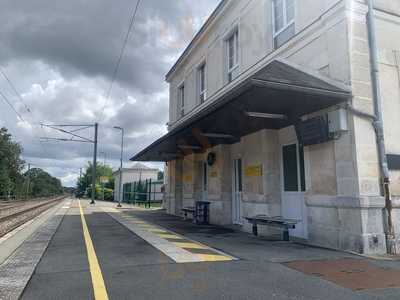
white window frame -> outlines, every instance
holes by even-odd
[[[177,100],[178,98],[178,103],[177,108],[178,106],[178,112],[179,118],[183,117],[185,114],[185,84],[183,81],[178,87],[178,95]]]
[[[201,104],[205,102],[207,98],[207,66],[206,61],[204,61],[198,66],[197,71],[197,84],[198,96],[199,104]],[[204,87],[203,91],[201,88],[202,84],[202,78],[201,73],[203,69],[204,71]]]
[[[288,28],[294,24],[295,22],[296,10],[294,6],[294,15],[292,20],[288,20],[287,12],[287,8],[286,1],[288,0],[282,0],[283,2],[283,14],[284,20],[283,18],[284,23],[282,28],[278,31],[276,31],[276,22],[275,9],[276,1],[278,0],[273,0],[272,3],[273,24],[273,37],[274,39]],[[292,0],[294,1],[295,4],[296,2],[296,0]]]
[[[239,41],[240,43],[239,32],[239,28],[235,27],[227,36],[225,40],[226,54],[226,59],[227,79],[228,83],[232,82],[232,81],[240,75],[238,74],[234,77],[234,72],[239,68],[240,64],[240,46]],[[232,49],[236,49],[236,53],[234,53],[234,58],[236,58],[233,66],[231,67],[229,66],[230,52],[229,43],[232,38],[234,39],[234,48]]]

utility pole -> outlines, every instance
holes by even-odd
[[[79,181],[78,188],[80,187],[79,186],[82,182],[82,166],[80,169],[79,177]],[[79,200],[80,197],[80,193],[78,189],[78,192],[76,193],[78,197]]]
[[[99,153],[103,155],[103,165],[105,166],[106,165],[107,153],[103,151]]]
[[[384,197],[385,197],[385,204],[387,223],[387,227],[385,231],[386,235],[386,240],[387,252],[390,254],[396,254],[396,248],[395,233],[392,212],[393,206],[390,193],[390,177],[387,159],[387,155],[385,145],[385,140],[383,124],[382,107],[382,101],[380,87],[379,69],[378,50],[376,35],[376,29],[374,7],[374,0],[367,0],[368,7],[367,22],[368,30],[371,72],[371,77],[373,96],[374,111],[375,119],[373,123],[376,135],[377,150],[379,159],[380,171]]]
[[[105,183],[101,182],[102,188],[102,200],[103,202],[105,198],[104,193],[104,184]]]
[[[95,194],[96,186],[95,188],[96,182],[96,176],[97,158],[97,151],[98,127],[98,123],[95,123],[95,128],[94,147],[93,161],[92,172],[92,187],[91,200],[91,204],[95,204]]]
[[[120,164],[119,183],[119,192],[118,203],[118,207],[122,207],[121,202],[122,202],[124,193],[123,192],[122,178],[123,166],[123,156],[124,138],[124,128],[118,126],[114,126],[114,129],[120,130],[121,132],[121,147],[120,160]]]
[[[30,187],[30,172],[29,172],[31,168],[31,164],[29,162],[28,165],[28,169],[27,173],[28,175],[27,182],[26,193],[26,197],[24,198],[28,199]]]
[[[72,142],[85,143],[90,143],[94,144],[93,164],[92,169],[92,187],[91,204],[95,204],[95,190],[96,178],[97,156],[98,130],[98,122],[93,125],[69,125],[71,124],[63,125],[49,125],[41,124],[42,127],[47,127],[62,133],[68,135],[69,138],[54,138],[44,137],[40,139],[47,142],[52,141]],[[91,127],[95,127],[94,140],[87,138],[76,133],[83,130],[89,128],[93,128]],[[75,128],[72,130],[67,130],[63,128]]]

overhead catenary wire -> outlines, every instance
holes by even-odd
[[[112,77],[109,88],[106,95],[106,99],[101,111],[99,120],[100,119],[102,119],[104,112],[108,102],[111,95],[111,92],[117,76],[125,51],[129,38],[133,28],[134,23],[139,7],[141,0],[137,0],[137,1],[132,14],[127,32],[125,36],[121,50],[115,67],[113,72]]]
[[[6,73],[3,68],[0,67],[0,72],[9,85],[11,89],[15,94],[19,100],[24,106],[26,110],[31,116],[33,120],[33,123],[22,117],[22,114],[18,112],[16,108],[12,105],[10,100],[5,96],[5,94],[0,91],[1,98],[3,98],[16,114],[19,119],[25,123],[29,124],[32,127],[36,126],[37,127],[42,130],[44,135],[46,136],[46,133],[42,126],[34,120],[34,116],[31,109],[29,107],[25,102],[15,86],[8,75]],[[33,132],[33,134],[38,141],[39,144],[46,156],[49,157],[48,153],[48,149],[43,145],[41,140],[37,133]]]
[[[17,116],[22,122],[26,122],[24,118],[22,116],[13,105],[9,99],[0,91],[0,95],[4,102],[6,102],[6,104],[8,104]]]
[[[2,67],[0,65],[0,72],[9,85],[11,89],[15,94],[19,100],[24,106],[26,111],[31,114],[33,120],[34,122],[34,117],[32,111],[29,107],[25,102],[23,98],[10,78],[6,73]],[[46,137],[46,133],[43,128],[43,127],[40,126],[40,124],[33,122],[34,124],[22,118],[22,115],[17,112],[16,109],[14,109],[21,120],[25,122],[31,126],[32,127],[36,126],[43,131],[43,133]],[[34,133],[35,137],[39,140],[39,144],[42,148],[43,150],[46,154],[48,153],[46,148],[42,145],[42,143],[36,133]]]
[[[39,144],[47,158],[50,158],[47,147],[45,147],[42,142],[51,140],[51,138],[48,138],[45,130],[43,124],[39,122],[35,122],[35,119],[31,109],[29,107],[25,102],[23,98],[9,77],[0,65],[0,72],[9,85],[12,91],[13,91],[17,98],[23,105],[27,113],[31,114],[32,119],[34,124],[33,124],[22,117],[22,114],[18,112],[18,111],[11,102],[6,96],[6,95],[0,92],[1,97],[12,109],[21,121],[28,124],[32,127],[36,126],[41,129],[45,137],[42,139],[38,136],[34,130],[33,134],[38,140]],[[94,126],[86,124],[87,125],[60,125],[60,127],[79,127],[71,131],[72,135],[82,139],[86,139],[78,135],[75,133]],[[55,167],[55,163],[53,162],[47,167]],[[72,140],[67,141],[76,142],[80,142],[77,140]],[[60,129],[61,132],[65,132],[64,130]],[[88,140],[84,142],[90,142]],[[57,139],[53,139],[54,141]]]
[[[5,79],[8,83],[13,91],[16,95],[19,100],[24,106],[27,111],[27,112],[31,113],[31,111],[30,109],[23,99],[21,95],[17,90],[15,86],[10,79],[1,66],[0,67],[0,72]]]

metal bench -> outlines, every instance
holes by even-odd
[[[283,228],[283,240],[285,241],[289,241],[289,229],[295,229],[295,227],[298,222],[297,220],[290,219],[286,219],[280,216],[271,217],[266,215],[256,215],[258,216],[250,217],[246,217],[247,221],[252,224],[252,230],[254,235],[257,236],[258,234],[258,229],[257,227],[260,223],[260,225],[264,225]]]
[[[193,218],[194,221],[195,219],[195,211],[196,213],[195,207],[184,207],[180,210],[183,212],[184,216],[184,220],[187,220],[188,218],[188,214],[192,214]]]
[[[184,207],[180,210],[183,212],[184,216],[184,220],[187,220],[188,214],[192,214],[193,216],[193,223],[200,225],[205,225],[209,224],[209,210],[210,202],[206,201],[196,201],[195,203],[195,207]]]

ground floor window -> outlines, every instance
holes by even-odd
[[[296,144],[292,144],[283,146],[282,151],[283,173],[283,187],[285,192],[294,192],[305,191],[305,178],[304,155],[304,151],[303,147]]]

